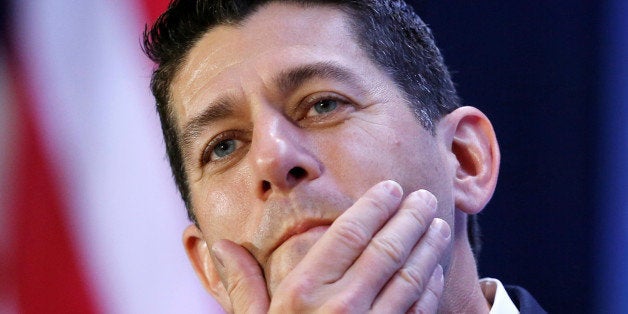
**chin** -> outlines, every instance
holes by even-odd
[[[297,234],[291,237],[284,242],[272,253],[264,266],[264,272],[267,283],[267,288],[271,299],[277,287],[303,259],[313,246],[322,236],[329,226],[320,226],[310,229],[302,233]]]

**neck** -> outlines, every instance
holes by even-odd
[[[439,308],[439,313],[488,313],[490,309],[488,304],[480,288],[476,262],[474,258],[467,238],[466,221],[466,215],[456,210],[455,229],[451,257],[445,276],[445,285],[443,294]]]

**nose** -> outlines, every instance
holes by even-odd
[[[304,130],[295,125],[279,112],[267,112],[259,114],[254,127],[250,152],[253,165],[253,174],[258,197],[264,200],[274,193],[288,193],[296,186],[306,181],[310,181],[319,177],[322,172],[322,166],[311,150],[306,149],[307,141],[305,137]]]

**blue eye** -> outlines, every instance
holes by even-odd
[[[218,134],[206,144],[204,150],[201,155],[200,164],[203,166],[209,163],[220,162],[231,160],[232,157],[236,156],[242,147],[244,147],[247,142],[248,135],[238,130],[229,130]]]
[[[218,158],[222,158],[234,152],[237,147],[237,143],[236,140],[232,139],[228,139],[220,142],[215,146],[214,147],[212,151],[212,155],[217,157]]]
[[[337,101],[333,99],[324,99],[317,102],[316,102],[310,111],[314,110],[315,114],[325,114],[333,111],[337,109],[339,104],[338,105],[338,101]],[[312,115],[309,112],[308,115]]]

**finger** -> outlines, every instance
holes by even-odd
[[[399,184],[393,181],[385,181],[377,184],[369,190],[352,206],[338,218],[334,222],[320,239],[314,245],[295,270],[300,269],[316,272],[321,275],[315,279],[322,283],[330,283],[338,280],[354,262],[371,240],[374,235],[398,208],[403,192]]]
[[[434,271],[430,279],[424,292],[419,299],[408,311],[408,313],[437,313],[440,300],[444,287],[444,281],[443,270],[442,266],[438,265]]]
[[[240,246],[228,240],[222,240],[216,242],[212,247],[212,256],[220,277],[230,299],[232,307],[234,313],[267,313],[269,305],[269,299],[263,274],[257,262],[247,250]]]
[[[432,194],[424,190],[420,190],[409,194],[400,207],[398,211],[374,237],[362,254],[347,273],[344,279],[348,281],[350,291],[365,291],[364,300],[371,303],[369,307],[373,306],[373,301],[385,285],[406,262],[407,258],[415,248],[436,214],[437,200]],[[434,267],[422,271],[427,271],[428,278]],[[407,310],[414,300],[403,311]]]
[[[373,308],[381,309],[394,308],[404,312],[424,294],[434,294],[430,286],[435,267],[436,268],[440,267],[439,262],[451,239],[451,230],[448,224],[442,219],[435,218],[430,225],[430,226],[412,252],[403,266],[396,273],[386,285],[377,298],[374,303]]]

